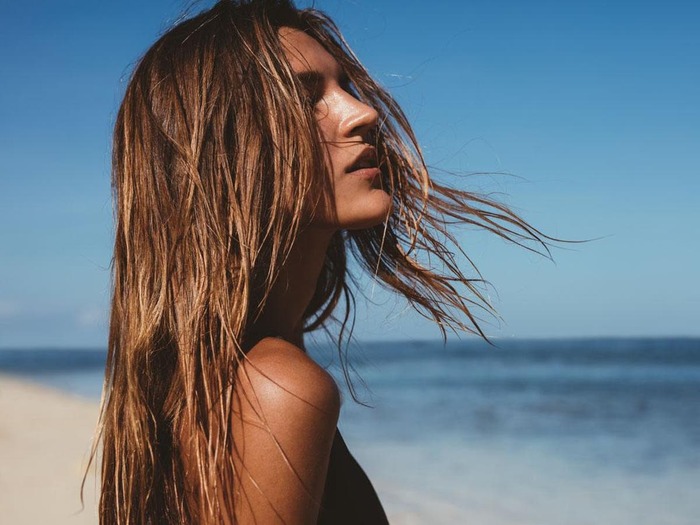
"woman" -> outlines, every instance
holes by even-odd
[[[287,0],[242,2],[224,1],[171,29],[148,50],[135,69],[120,108],[114,132],[113,166],[116,224],[109,351],[101,416],[102,461],[100,523],[386,523],[385,513],[369,481],[347,450],[336,428],[340,404],[337,383],[305,353],[303,334],[326,326],[341,305],[340,349],[353,304],[346,268],[348,250],[379,282],[401,294],[440,327],[481,333],[472,309],[489,307],[472,280],[461,271],[450,249],[458,249],[446,226],[453,222],[478,225],[518,244],[532,240],[547,250],[539,234],[503,205],[467,192],[442,186],[430,178],[407,119],[388,93],[370,78],[328,18],[316,10],[297,11]]]

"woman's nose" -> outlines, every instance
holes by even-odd
[[[349,114],[344,123],[344,129],[346,137],[362,137],[362,141],[367,141],[367,138],[377,125],[379,116],[377,110],[354,97],[350,97],[350,109]]]

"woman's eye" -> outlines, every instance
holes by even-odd
[[[314,106],[320,101],[323,96],[323,80],[315,75],[305,75],[301,77],[303,89],[304,100],[307,105]]]
[[[360,98],[356,88],[353,82],[347,76],[343,76],[340,80],[340,85],[343,90],[348,93],[354,98],[359,100]]]
[[[307,92],[305,99],[305,101],[308,105],[313,107],[314,106],[320,102],[321,98],[322,98],[320,93],[316,92]]]

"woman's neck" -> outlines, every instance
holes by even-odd
[[[333,232],[325,230],[306,230],[298,236],[268,296],[265,309],[248,335],[255,339],[270,336],[280,337],[303,349],[303,316],[314,294]]]

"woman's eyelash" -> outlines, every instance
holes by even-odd
[[[349,90],[353,90],[354,87],[350,78],[345,75],[342,75],[339,80],[339,84],[343,89],[347,91]]]
[[[318,102],[322,96],[323,84],[323,79],[317,72],[305,72],[298,75],[298,78],[301,84],[305,102],[312,105]]]
[[[304,100],[308,105],[313,106],[317,104],[323,98],[324,80],[320,74],[313,72],[304,72],[298,76],[303,88]],[[338,86],[359,101],[360,97],[355,85],[348,76],[342,75],[338,81]]]
[[[322,90],[318,87],[312,87],[309,89],[305,89],[305,100],[308,104],[313,105],[317,104],[321,100],[322,96]]]
[[[359,94],[354,83],[352,81],[348,76],[344,74],[340,77],[339,84],[343,90],[352,95],[354,98],[359,99]]]

